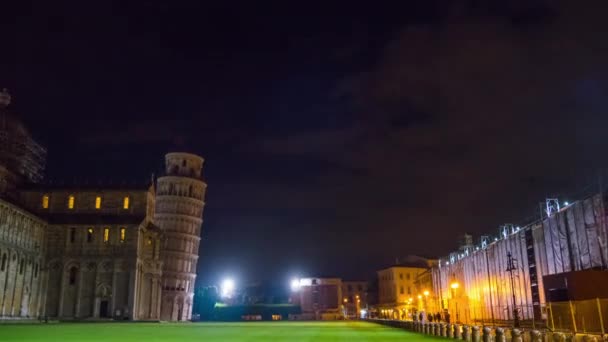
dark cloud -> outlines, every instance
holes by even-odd
[[[607,69],[608,45],[602,35],[608,28],[597,7],[562,2],[559,6],[533,6],[523,3],[502,10],[483,5],[476,7],[458,6],[444,14],[440,22],[433,25],[410,25],[397,34],[380,53],[372,67],[347,76],[332,95],[349,101],[353,120],[338,128],[312,130],[294,135],[262,140],[259,145],[266,153],[305,157],[339,165],[342,169],[361,171],[349,174],[328,172],[320,177],[317,190],[321,193],[332,191],[341,204],[337,210],[350,212],[359,219],[357,224],[373,228],[376,234],[399,237],[390,252],[395,254],[411,252],[441,254],[456,246],[453,240],[463,232],[492,232],[500,223],[528,221],[545,195],[572,195],[581,183],[590,182],[607,165],[597,154],[608,146],[600,138],[607,121],[604,113]],[[429,236],[444,236],[430,247],[424,243]]]

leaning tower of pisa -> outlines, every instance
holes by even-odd
[[[157,179],[155,221],[164,233],[164,241],[162,247],[161,254],[163,261],[161,315],[161,320],[174,321],[183,321],[191,319],[196,272],[206,185],[202,178],[203,158],[193,154],[185,153],[168,153],[165,157],[165,175]]]

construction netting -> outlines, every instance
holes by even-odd
[[[534,231],[535,246],[539,253],[539,262],[541,274],[545,275],[596,268],[605,266],[605,259],[607,251],[606,241],[605,216],[602,196],[597,195],[581,201],[578,201],[543,220],[542,228]]]
[[[602,195],[597,195],[549,213],[543,220],[521,228],[513,225],[503,225],[496,236],[483,236],[480,243],[465,245],[446,258],[440,259],[439,266],[432,269],[434,293],[433,299],[437,301],[438,306],[449,313],[451,320],[464,323],[491,322],[498,324],[518,320],[524,325],[528,323],[535,324],[549,319],[542,276],[566,272],[606,267],[606,221]]]

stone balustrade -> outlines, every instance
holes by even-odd
[[[510,328],[483,326],[454,324],[438,322],[400,321],[377,319],[368,319],[368,321],[429,335],[468,342],[608,342],[608,336],[579,334],[575,335],[570,333],[545,331],[536,329],[526,330],[515,328]]]

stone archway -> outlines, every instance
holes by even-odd
[[[110,285],[103,283],[97,287],[95,294],[94,315],[95,318],[112,318],[112,294]]]
[[[174,304],[175,310],[175,316],[177,321],[182,321],[184,316],[185,316],[184,307],[184,301],[183,297],[179,296],[175,298],[175,306]]]

